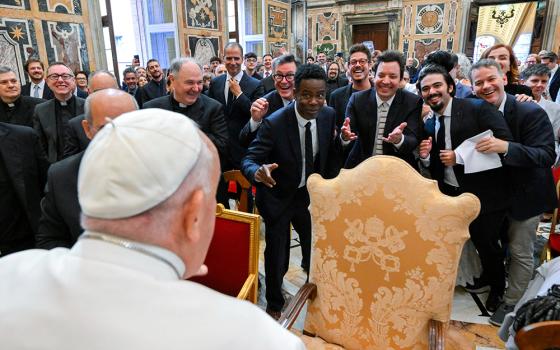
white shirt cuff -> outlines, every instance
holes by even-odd
[[[249,120],[250,126],[250,130],[251,132],[255,132],[261,124],[262,122],[262,120],[258,122],[254,121],[252,118]]]

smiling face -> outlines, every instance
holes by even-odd
[[[473,88],[474,92],[477,96],[494,105],[499,107],[505,95],[504,89],[505,79],[505,74],[501,74],[496,67],[482,67],[472,71]]]
[[[319,53],[318,52],[317,58],[317,62],[320,64],[324,64],[326,61],[326,57],[325,53],[321,53],[323,52]]]
[[[203,85],[202,72],[197,64],[190,62],[183,64],[177,75],[171,73],[169,79],[173,88],[173,93],[175,100],[186,105],[191,105],[196,102],[202,91]]]
[[[8,103],[13,103],[20,95],[21,91],[21,87],[19,81],[16,76],[14,72],[8,72],[0,74],[0,98],[3,102]]]
[[[398,62],[380,62],[375,75],[374,80],[375,89],[378,95],[385,101],[389,99],[394,96],[399,86],[401,79],[400,74],[400,66]]]
[[[49,87],[53,92],[56,98],[61,101],[64,101],[70,98],[76,86],[75,80],[72,71],[68,67],[61,65],[55,65],[49,67],[47,71],[47,83]]]
[[[453,90],[453,86],[448,86],[443,75],[441,74],[428,74],[421,82],[421,93],[425,103],[435,112],[441,114],[444,112],[451,98],[451,93]]]
[[[138,81],[136,74],[132,72],[128,72],[130,73],[126,73],[124,77],[124,80],[128,88],[128,89],[132,90],[136,88]]]
[[[316,79],[305,79],[300,82],[299,88],[295,89],[295,98],[297,102],[297,108],[302,117],[308,120],[315,119],[317,116],[325,101],[326,89],[326,83],[324,80]]]
[[[292,100],[294,95],[294,79],[295,73],[297,68],[294,62],[286,63],[277,66],[274,79],[274,84],[276,89],[282,98],[289,100]],[[282,76],[282,80],[278,81],[277,75]]]
[[[37,84],[43,80],[44,72],[40,62],[30,62],[28,66],[28,70],[27,72],[32,82]]]
[[[78,73],[75,78],[76,82],[76,84],[79,88],[83,90],[87,89],[87,84],[88,82],[87,77],[86,75],[82,73]]]
[[[328,70],[327,74],[329,79],[335,79],[337,78],[339,73],[339,69],[338,64],[331,64],[328,69]]]
[[[225,63],[225,67],[228,73],[233,77],[237,75],[241,71],[242,57],[242,52],[238,47],[234,46],[230,46],[225,50],[224,59]]]
[[[494,59],[497,63],[499,63],[504,74],[508,73],[509,72],[511,68],[510,67],[511,63],[510,62],[510,54],[508,50],[504,47],[500,47],[491,51],[488,55],[489,60],[490,59]]]
[[[266,70],[269,71],[272,69],[272,56],[268,55],[267,55],[263,57],[263,64]]]
[[[539,102],[548,84],[549,78],[547,75],[532,75],[523,83],[527,86],[530,87],[532,91],[532,94]]]
[[[150,74],[152,78],[156,81],[158,81],[162,79],[163,78],[163,74],[161,68],[158,61],[153,61],[149,63],[147,67]]]
[[[349,67],[351,78],[353,82],[361,82],[369,78],[369,74],[371,66],[366,54],[362,52],[355,52],[350,56],[349,61]]]

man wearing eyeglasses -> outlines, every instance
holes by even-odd
[[[72,118],[84,112],[84,106],[85,100],[79,97],[74,96],[73,92],[76,87],[75,79],[71,69],[64,63],[60,62],[55,62],[47,69],[47,84],[54,94],[54,98],[35,107],[33,118],[33,126],[39,135],[41,143],[50,163],[63,159],[64,155],[65,142],[68,128],[68,121]]]
[[[292,54],[288,54],[277,57],[273,61],[273,75],[275,90],[256,100],[251,107],[251,118],[241,131],[239,137],[240,142],[243,147],[248,147],[255,137],[263,119],[292,102],[294,98],[294,79],[297,66],[295,58]]]
[[[258,80],[262,80],[263,78],[257,71],[256,69],[257,65],[257,56],[254,52],[250,52],[246,54],[245,54],[244,58],[245,72],[248,76],[252,77]]]

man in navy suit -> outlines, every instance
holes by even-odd
[[[295,57],[291,54],[287,54],[278,57],[273,60],[273,76],[275,86],[275,90],[256,100],[251,107],[251,118],[241,131],[239,136],[240,144],[247,148],[256,136],[258,129],[262,122],[263,118],[267,117],[279,109],[284,107],[293,101],[294,97],[294,80],[297,67]]]
[[[258,80],[248,76],[241,68],[243,60],[243,48],[238,43],[232,42],[226,45],[224,49],[224,58],[227,74],[224,74],[212,80],[209,87],[208,96],[220,102],[224,107],[224,115],[227,123],[228,131],[229,159],[222,160],[222,171],[234,169],[239,169],[241,160],[246,152],[246,148],[242,147],[239,141],[239,134],[241,130],[251,117],[250,110],[252,102],[263,95],[262,86]]]
[[[532,277],[534,269],[533,263],[534,243],[540,215],[545,212],[550,212],[557,206],[557,201],[551,168],[556,158],[553,129],[545,111],[534,102],[517,102],[514,96],[506,94],[504,89],[505,79],[500,67],[495,61],[483,59],[472,66],[470,75],[474,91],[477,96],[494,105],[503,115],[513,137],[513,141],[508,142],[496,139],[481,141],[476,148],[483,153],[496,152],[504,154],[503,162],[507,167],[509,180],[511,184],[510,193],[511,197],[508,218],[507,240],[510,257],[508,287],[504,297],[504,301],[488,322],[499,326],[507,313],[511,311],[526,289]],[[486,269],[475,287],[480,290],[495,277],[488,276]]]
[[[396,156],[406,161],[414,168],[418,168],[413,152],[418,145],[422,105],[422,100],[419,96],[398,88],[403,77],[405,62],[404,56],[400,52],[392,51],[386,51],[376,59],[375,71],[374,88],[354,93],[350,98],[346,111],[346,118],[341,129],[342,137],[346,147],[352,147],[345,164],[346,169],[354,167],[370,156],[379,154]]]
[[[326,72],[317,65],[307,64],[299,67],[295,76],[295,102],[277,111],[264,120],[242,163],[242,171],[246,178],[253,182],[257,187],[256,203],[266,225],[266,248],[264,254],[265,259],[267,312],[273,317],[278,318],[285,301],[281,292],[283,279],[289,265],[290,235],[290,222],[299,234],[303,253],[303,267],[308,270],[310,261],[311,239],[311,220],[309,210],[309,196],[306,186],[307,177],[312,173],[317,172],[327,179],[336,176],[339,161],[338,150],[340,140],[335,133],[335,113],[333,109],[324,105],[326,90]]]
[[[546,64],[551,71],[548,89],[549,94],[552,101],[557,101],[557,97],[560,86],[560,69],[558,69],[559,65],[557,64],[558,56],[554,51],[548,51],[540,55],[543,64]]]
[[[55,96],[52,91],[49,87],[44,78],[44,64],[39,59],[31,57],[24,63],[24,68],[30,78],[30,82],[22,86],[21,94],[24,96],[29,96],[37,98],[41,98],[47,100],[51,99]]]

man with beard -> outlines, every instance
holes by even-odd
[[[154,59],[150,59],[147,64],[147,68],[149,73],[152,78],[147,84],[140,88],[136,96],[139,105],[141,106],[145,103],[155,98],[163,96],[167,94],[166,86],[167,82],[163,75],[163,73],[158,60]]]
[[[32,117],[35,106],[46,101],[42,99],[21,95],[21,86],[14,70],[5,66],[0,66],[0,122],[23,125],[29,127],[33,127]]]
[[[50,88],[54,94],[54,98],[48,101],[37,105],[34,112],[33,119],[33,124],[35,129],[39,135],[43,149],[46,151],[49,162],[53,163],[63,158],[68,130],[68,121],[74,117],[83,113],[84,99],[74,96],[75,82],[74,76],[70,68],[65,64],[61,62],[55,62],[47,69],[47,81]]]
[[[254,52],[250,52],[244,55],[244,62],[246,69],[245,68],[245,73],[249,76],[254,78],[258,80],[262,80],[264,78],[256,71],[257,65],[257,56]]]
[[[341,136],[345,146],[349,147],[348,143],[354,142],[345,164],[345,168],[352,168],[367,158],[373,155],[390,155],[398,157],[406,161],[414,168],[418,168],[413,152],[418,145],[418,140],[420,133],[420,125],[422,106],[422,100],[419,96],[398,88],[400,83],[403,78],[405,62],[402,53],[394,51],[386,51],[378,57],[378,61],[374,67],[374,88],[354,93],[350,98],[346,112],[346,118],[341,129]]]
[[[337,62],[329,63],[327,71],[327,88],[326,101],[330,101],[330,96],[333,91],[337,89],[348,85],[348,81],[346,78],[344,73],[341,74],[341,66]]]
[[[326,54],[323,52],[318,52],[316,59],[316,64],[319,65],[322,69],[326,71]]]
[[[341,87],[332,92],[328,101],[329,106],[335,109],[337,117],[336,123],[338,128],[342,127],[344,121],[346,116],[346,110],[350,97],[354,92],[368,90],[372,87],[371,81],[369,79],[369,73],[371,66],[371,53],[369,49],[362,44],[355,44],[349,49],[348,66],[352,83]]]
[[[123,79],[126,86],[124,90],[130,94],[130,95],[135,96],[139,90],[138,89],[138,81],[137,76],[135,71],[133,67],[129,67],[124,70],[123,75]]]
[[[251,118],[241,131],[239,137],[240,142],[243,147],[248,147],[255,137],[263,119],[292,102],[294,98],[294,80],[297,67],[295,58],[292,54],[287,54],[276,58],[273,62],[273,77],[275,84],[275,89],[263,97],[256,100],[251,107]]]
[[[265,273],[267,312],[274,318],[279,318],[284,302],[282,291],[283,278],[289,265],[290,245],[290,222],[298,233],[302,248],[302,266],[308,271],[310,262],[311,240],[311,220],[309,210],[309,196],[306,186],[306,180],[310,174],[316,172],[327,178],[335,177],[338,170],[337,138],[335,136],[335,115],[332,109],[324,105],[326,89],[326,75],[323,69],[315,65],[306,64],[299,67],[295,76],[295,102],[265,118],[242,163],[242,173],[257,186],[256,203],[266,225]]]
[[[31,81],[22,87],[22,95],[27,96],[38,98],[42,98],[46,100],[52,99],[54,95],[46,82],[44,78],[44,66],[42,62],[38,59],[34,58],[29,58],[24,65],[24,68],[28,75]]]
[[[504,120],[496,109],[486,102],[478,100],[454,98],[455,84],[453,79],[445,68],[438,65],[427,65],[419,73],[418,84],[424,101],[433,111],[437,121],[434,135],[420,143],[419,154],[425,165],[429,165],[432,178],[438,181],[438,186],[443,193],[452,196],[467,192],[473,193],[481,200],[481,214],[471,224],[469,230],[471,238],[479,254],[483,268],[491,283],[491,291],[486,303],[486,308],[493,312],[497,307],[505,286],[504,261],[504,253],[499,242],[500,229],[505,220],[508,203],[508,191],[506,175],[503,167],[474,173],[465,173],[464,166],[456,163],[455,149],[465,140],[487,130],[493,130],[492,139],[511,140],[511,134]],[[506,152],[494,152],[502,155]]]

